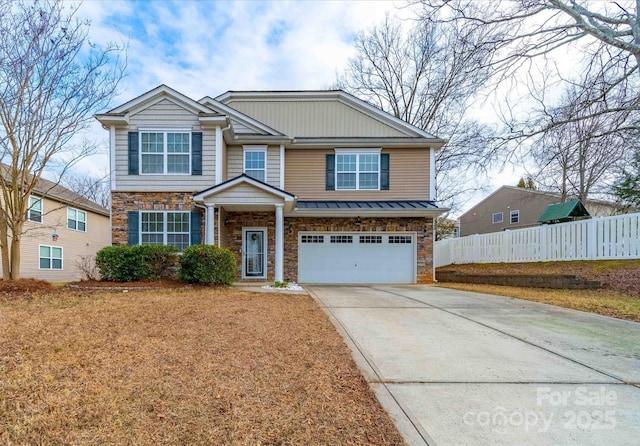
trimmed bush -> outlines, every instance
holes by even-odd
[[[156,245],[136,245],[134,246],[112,246],[101,249],[96,255],[96,265],[99,270],[102,280],[109,281],[126,282],[140,280],[155,280],[171,276],[171,270],[176,266],[177,250],[174,246]]]
[[[232,284],[236,276],[236,258],[230,250],[214,246],[204,245],[194,245],[186,248],[179,260],[180,265],[179,276],[180,279],[189,283],[208,284],[223,284],[228,285]]]

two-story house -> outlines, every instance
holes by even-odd
[[[110,244],[109,210],[85,198],[74,192],[46,179],[39,179],[34,191],[28,198],[28,208],[20,246],[20,269],[22,278],[33,278],[54,282],[66,282],[80,280],[86,278],[85,269],[93,269],[96,251]]]
[[[460,235],[463,236],[496,232],[511,229],[517,229],[540,225],[539,219],[549,205],[562,202],[562,196],[556,192],[542,191],[512,186],[501,186],[459,217]],[[591,217],[616,215],[625,211],[622,207],[614,203],[597,200],[587,200],[583,203]]]
[[[110,133],[113,244],[172,244],[181,249],[192,244],[205,243],[229,248],[238,256],[238,276],[244,280],[295,280],[305,283],[427,283],[433,281],[434,218],[443,212],[431,201],[434,196],[434,152],[446,142],[341,91],[231,91],[214,98],[206,97],[197,101],[163,85],[96,117]]]

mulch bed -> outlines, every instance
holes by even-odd
[[[0,444],[275,445],[305,444],[350,445],[396,445],[404,443],[388,415],[384,412],[353,361],[350,351],[320,308],[308,296],[244,292],[231,288],[194,288],[186,290],[168,289],[130,293],[60,289],[51,294],[47,291],[25,300],[0,300]]]

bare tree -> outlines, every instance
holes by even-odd
[[[584,72],[577,79],[578,83],[568,85],[555,106],[549,107],[544,104],[543,96],[536,97],[540,106],[534,111],[535,121],[534,126],[547,129],[534,139],[531,150],[532,157],[539,168],[537,178],[544,188],[561,193],[563,201],[569,197],[576,197],[584,201],[591,194],[610,195],[614,177],[629,158],[628,146],[637,140],[636,131],[625,126],[633,112],[629,110],[619,110],[614,113],[604,112],[609,106],[606,100],[602,100],[602,90],[606,87],[609,74],[606,68],[608,61],[597,55],[590,65],[591,69]]]
[[[552,127],[597,116],[623,113],[625,119],[618,122],[618,127],[609,131],[640,130],[637,113],[640,107],[638,64],[640,60],[640,24],[637,2],[629,0],[614,2],[580,2],[576,0],[522,0],[505,2],[498,0],[419,0],[423,7],[422,18],[425,22],[438,21],[461,23],[479,27],[490,26],[495,28],[494,40],[488,43],[496,48],[496,56],[488,62],[497,74],[493,79],[495,86],[506,79],[526,81],[531,89],[541,81],[540,76],[531,76],[532,71],[541,64],[548,68],[555,68],[554,81],[582,86],[583,94],[588,94],[590,103],[598,102],[604,105],[578,115],[564,115],[563,119],[538,121],[534,120],[537,126],[517,119],[505,119],[510,133],[506,138],[520,140],[539,135]],[[583,84],[560,68],[556,58],[567,57],[569,50],[574,57],[581,56],[576,72],[589,71],[594,75],[581,78],[598,82],[597,95],[591,95],[589,81]],[[551,95],[545,95],[544,104],[551,105]],[[546,84],[552,84],[547,77]]]
[[[435,21],[419,22],[410,30],[404,30],[400,22],[387,18],[383,23],[358,36],[355,42],[357,54],[338,78],[337,86],[391,114],[430,133],[450,141],[436,154],[436,198],[438,202],[454,208],[464,193],[477,188],[480,183],[461,180],[485,167],[494,154],[487,142],[492,133],[490,128],[467,115],[467,109],[475,101],[492,72],[486,63],[493,58],[493,49],[482,42],[490,39],[492,27],[477,27],[453,22],[449,24]]]
[[[14,2],[10,0],[0,0],[0,158],[3,164],[0,179],[2,206],[0,213],[0,239],[3,275],[6,280],[20,278],[20,245],[30,196],[46,168],[55,163],[64,163],[63,169],[87,153],[87,148],[73,146],[69,141],[91,123],[95,112],[106,107],[114,95],[125,68],[121,48],[113,44],[101,49],[87,40],[89,23],[76,18],[77,7],[71,7],[67,3],[48,0],[33,2]]]
[[[614,193],[622,203],[625,209],[633,209],[636,211],[640,210],[640,148],[636,145],[632,159],[628,165],[624,166],[614,185]]]
[[[106,208],[110,207],[110,197],[111,193],[108,180],[109,178],[108,173],[98,177],[90,175],[85,175],[70,173],[61,178],[61,185],[98,204]]]

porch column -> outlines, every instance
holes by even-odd
[[[275,281],[283,281],[283,265],[284,243],[284,229],[283,204],[275,204]]]
[[[214,245],[215,236],[214,238],[215,231],[214,208],[215,204],[206,204],[206,217],[205,240],[205,245]]]

